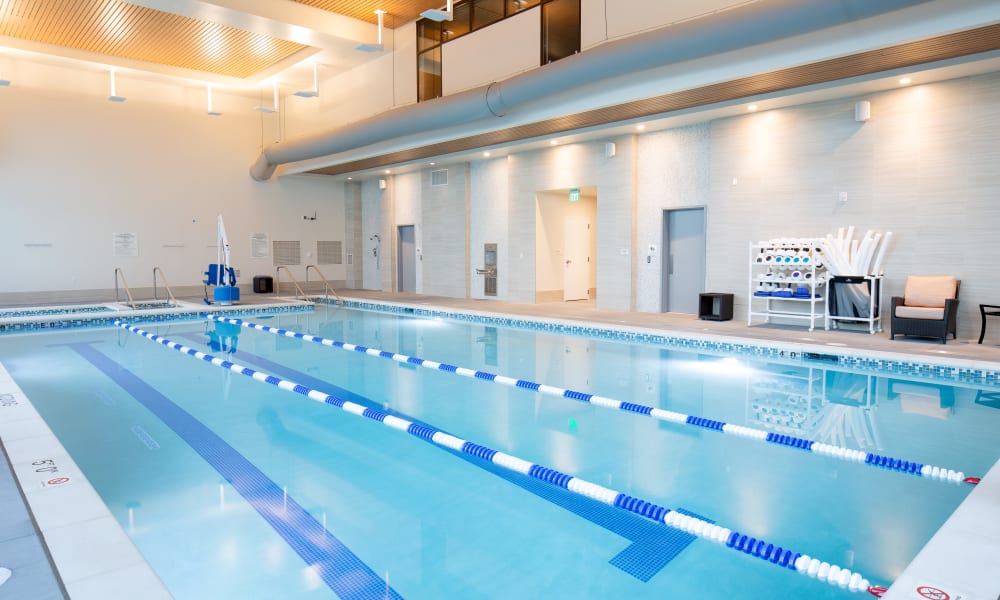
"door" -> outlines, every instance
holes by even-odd
[[[589,220],[583,216],[566,216],[564,223],[564,279],[563,283],[564,295],[564,301],[589,299],[590,282],[589,277],[590,227]]]
[[[664,210],[663,235],[664,259],[662,263],[661,284],[661,311],[668,312],[698,314],[699,294],[705,291],[706,261],[705,208],[700,208]]]
[[[416,274],[415,229],[413,225],[398,226],[398,258],[397,262],[398,268],[398,291],[403,292],[416,292]]]

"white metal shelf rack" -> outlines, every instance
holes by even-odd
[[[807,239],[794,242],[775,244],[750,244],[749,261],[749,288],[747,325],[752,325],[755,317],[762,318],[766,324],[773,317],[795,320],[806,320],[810,332],[825,319],[824,299],[822,291],[826,289],[825,284],[826,274],[816,240]]]

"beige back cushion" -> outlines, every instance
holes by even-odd
[[[916,306],[940,308],[944,307],[946,299],[954,299],[956,294],[957,280],[954,276],[909,276],[906,281],[904,291],[904,303],[908,306]]]

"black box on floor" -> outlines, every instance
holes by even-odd
[[[256,293],[273,293],[273,278],[270,276],[259,275],[253,277],[253,291]]]

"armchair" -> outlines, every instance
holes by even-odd
[[[950,276],[908,276],[904,288],[904,297],[892,297],[891,324],[891,340],[897,335],[907,335],[938,338],[945,344],[949,333],[955,338],[960,280]]]

